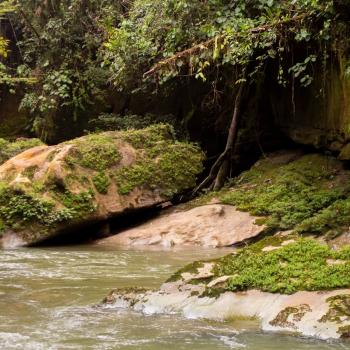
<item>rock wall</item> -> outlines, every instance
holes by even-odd
[[[273,86],[270,90],[270,102],[273,112],[273,116],[276,124],[284,134],[297,143],[307,145],[311,145],[319,149],[326,149],[339,152],[345,147],[350,140],[350,79],[345,77],[345,62],[343,58],[333,59],[325,73],[322,67],[315,67],[314,80],[310,87],[304,88],[296,81],[294,86],[287,88]],[[350,159],[350,155],[342,158]]]

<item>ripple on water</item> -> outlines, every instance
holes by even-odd
[[[131,311],[118,309],[103,309],[91,307],[100,301],[111,289],[128,286],[157,287],[173,272],[190,261],[225,255],[230,250],[178,250],[158,251],[152,250],[142,251],[138,249],[125,251],[114,249],[91,247],[82,247],[35,249],[21,249],[0,252],[0,350],[112,350],[116,349],[157,350],[222,350],[243,348],[250,350],[328,350],[350,349],[341,343],[323,343],[304,339],[257,333],[245,330],[242,324],[232,324],[183,319],[175,315],[145,316]]]

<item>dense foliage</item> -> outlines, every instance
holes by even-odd
[[[342,22],[333,1],[307,0],[282,1],[270,0],[248,1],[212,0],[204,1],[174,0],[160,1],[137,0],[132,3],[128,16],[124,18],[118,27],[109,29],[110,36],[106,46],[106,60],[109,64],[114,75],[113,80],[118,87],[143,87],[145,77],[152,76],[157,73],[157,81],[162,82],[171,78],[192,75],[203,80],[219,80],[223,78],[217,71],[220,67],[230,66],[235,68],[234,82],[245,78],[248,73],[251,78],[264,69],[268,60],[277,60],[276,78],[282,84],[286,84],[290,77],[298,78],[304,87],[312,82],[312,67],[317,60],[324,61],[334,47],[344,49],[344,45],[339,43],[339,33],[344,30]],[[303,55],[291,61],[287,58],[299,44],[304,44]]]
[[[346,11],[350,8],[345,0],[261,0],[257,1],[247,0],[135,0],[131,1],[93,0],[52,0],[19,0],[15,2],[6,1],[1,4],[0,15],[5,13],[17,34],[11,39],[16,41],[18,58],[17,73],[11,75],[18,80],[31,78],[35,85],[28,86],[20,107],[30,112],[36,134],[45,139],[45,130],[53,127],[62,111],[74,120],[88,111],[91,105],[105,104],[105,99],[110,93],[110,82],[119,91],[134,92],[148,88],[150,82],[157,84],[176,80],[185,81],[190,75],[206,82],[212,89],[212,102],[216,102],[225,87],[233,88],[235,83],[253,82],[271,61],[275,61],[275,78],[282,86],[297,78],[304,87],[311,84],[315,65],[326,65],[331,53],[347,54],[348,47],[347,38],[348,29]],[[0,55],[7,55],[7,41],[0,39]],[[7,67],[1,65],[2,72]]]
[[[110,20],[116,24],[123,9],[122,2],[109,0],[69,1],[43,1],[20,0],[11,2],[17,6],[5,10],[7,14],[3,20],[12,35],[13,45],[16,49],[9,53],[4,50],[9,41],[1,40],[0,45],[2,55],[17,61],[16,67],[9,67],[2,64],[1,68],[6,72],[8,78],[11,74],[12,81],[1,79],[6,83],[23,82],[36,84],[26,86],[20,109],[31,113],[34,130],[41,138],[45,139],[47,130],[54,127],[54,123],[60,123],[57,119],[61,113],[69,113],[71,122],[76,120],[78,116],[84,114],[92,106],[99,103],[104,104],[104,99],[108,90],[108,72],[101,67],[101,61],[98,57],[98,51],[106,37],[105,27]],[[23,91],[23,85],[17,89]]]
[[[15,10],[15,6],[14,8],[12,1],[5,1],[1,3],[0,4],[0,21],[7,14]],[[2,36],[0,32],[0,58],[6,58],[8,55],[8,40],[3,36]],[[4,82],[8,81],[9,78],[6,67],[4,64],[0,62],[0,84],[4,83]]]

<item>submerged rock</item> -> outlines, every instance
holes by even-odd
[[[103,307],[114,308],[129,308],[147,314],[163,314],[178,313],[189,318],[203,318],[222,321],[237,318],[258,319],[263,330],[289,332],[322,339],[349,338],[350,322],[350,248],[334,251],[314,240],[293,240],[288,237],[279,236],[265,240],[220,259],[206,262],[196,262],[175,273],[158,291],[118,290],[114,291],[104,300]],[[342,260],[344,264],[329,264],[329,257]],[[272,251],[264,251],[264,246],[273,246],[278,249]]]
[[[229,246],[241,242],[258,235],[266,228],[255,224],[256,218],[245,212],[237,211],[233,206],[218,204],[211,204],[197,207],[189,210],[185,210],[168,213],[135,228],[122,232],[117,235],[99,241],[98,244],[115,245],[129,245],[133,246],[142,245],[156,245],[168,247],[178,245],[182,246],[191,245],[197,245],[207,247],[220,247]]]
[[[176,194],[195,186],[196,177],[202,170],[203,153],[195,146],[187,143],[175,142],[171,132],[171,128],[165,125],[158,125],[137,131],[109,132],[98,134],[93,134],[54,146],[38,146],[19,154],[0,166],[0,233],[3,242],[16,241],[32,244],[62,234],[66,234],[78,228],[116,216],[131,210],[152,207],[170,199]],[[14,241],[14,236],[20,239]]]

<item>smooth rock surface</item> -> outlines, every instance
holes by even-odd
[[[264,226],[255,225],[256,218],[245,212],[237,211],[234,206],[219,204],[211,204],[197,207],[186,211],[173,212],[169,214],[165,214],[146,223],[108,238],[99,241],[98,244],[131,246],[146,245],[158,245],[167,247],[177,245],[181,246],[196,245],[207,247],[220,247],[229,246],[259,235],[263,231]]]

